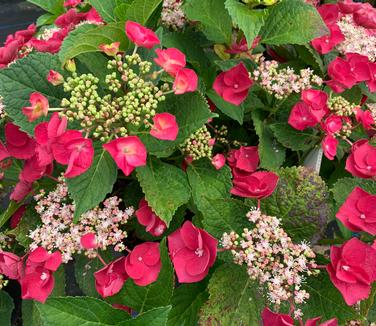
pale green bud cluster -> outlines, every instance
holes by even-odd
[[[211,135],[206,126],[205,125],[194,133],[185,141],[181,147],[182,151],[188,156],[195,160],[206,157],[211,158],[212,156],[212,152],[213,144],[210,143],[214,141]]]
[[[227,138],[228,134],[228,130],[227,126],[223,125],[221,126],[215,126],[214,131],[216,135],[216,141],[223,144],[229,144],[229,142]]]
[[[336,114],[336,115],[343,116],[349,116],[353,115],[355,111],[358,107],[358,105],[351,103],[347,100],[341,96],[333,96],[335,97],[331,97],[328,101],[328,104],[329,110]]]
[[[259,5],[270,6],[275,4],[280,0],[241,0],[245,3],[251,6],[251,7],[255,7]]]
[[[160,102],[166,100],[162,92],[170,90],[168,83],[158,87],[152,77],[147,75],[151,71],[152,63],[148,61],[142,61],[138,54],[124,56],[119,55],[107,62],[107,69],[113,71],[105,76],[105,89],[102,90],[99,79],[92,74],[77,75],[75,72],[64,84],[64,90],[70,93],[70,98],[63,99],[61,105],[66,109],[63,114],[71,121],[79,121],[82,128],[94,137],[104,142],[114,136],[122,137],[128,135],[128,130],[130,126],[150,128],[152,119]]]

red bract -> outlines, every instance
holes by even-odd
[[[49,103],[47,98],[41,94],[37,92],[35,92],[30,95],[30,100],[31,106],[29,107],[23,107],[22,110],[23,114],[27,116],[28,117],[28,121],[31,122],[41,117],[42,116],[47,116],[49,107]]]
[[[150,49],[159,44],[160,44],[160,41],[157,35],[152,30],[145,27],[135,22],[131,21],[127,21],[125,25],[125,31],[128,38],[139,47],[144,47],[148,49]]]
[[[372,129],[372,125],[376,124],[375,123],[375,121],[371,112],[367,110],[365,111],[364,111],[359,108],[356,111],[356,121],[361,123],[363,127],[365,130],[369,130]]]
[[[6,276],[10,279],[18,280],[21,276],[22,264],[21,258],[14,254],[9,252],[0,251],[0,274],[2,274]]]
[[[107,55],[110,56],[116,56],[119,51],[120,43],[121,42],[113,42],[115,43],[107,44],[103,44],[99,45],[99,49]]]
[[[47,75],[47,79],[53,86],[57,86],[60,85],[64,82],[64,78],[59,72],[52,70],[50,70],[48,76]]]
[[[272,172],[259,171],[248,175],[235,175],[233,181],[233,188],[231,189],[231,193],[238,196],[243,197],[260,199],[265,198],[271,195],[275,189],[277,185],[279,178],[276,174]]]
[[[357,80],[349,63],[345,60],[339,57],[338,57],[330,63],[328,67],[328,75],[336,85],[335,86],[346,88],[350,88],[354,86],[357,82]],[[331,83],[327,84],[334,90],[332,91],[338,92],[339,89],[335,87],[333,88]]]
[[[368,29],[376,29],[376,10],[371,4],[367,3],[363,3],[359,9],[353,13],[353,16],[354,20],[357,24],[362,26]]]
[[[370,78],[366,83],[371,93],[376,92],[376,64],[374,61],[373,63],[369,63],[368,65],[370,73]]]
[[[34,38],[30,40],[29,44],[35,49],[40,52],[57,53],[60,49],[61,46],[64,39],[68,34],[71,28],[67,27],[65,28],[59,29],[61,30],[55,32],[51,38],[47,40],[41,40]]]
[[[354,0],[344,0],[338,2],[338,6],[341,12],[345,14],[353,13],[354,12],[360,9],[362,5],[361,3],[356,3],[352,1]]]
[[[178,71],[178,72],[175,77],[175,79],[173,85],[173,89],[175,94],[178,95],[183,94],[189,92],[195,92],[198,86],[198,77],[196,73],[191,69],[187,68],[183,68]]]
[[[231,44],[231,48],[224,51],[227,53],[232,54],[237,54],[247,52],[249,51],[247,43],[245,36],[244,38],[243,36],[239,42],[235,42]]]
[[[0,48],[0,69],[6,67],[17,58],[18,52],[21,46],[22,46],[22,42],[18,40],[13,40],[3,47]]]
[[[351,153],[348,157],[346,163],[346,170],[354,176],[361,178],[371,178],[376,176],[376,147],[369,144],[368,140],[362,139],[353,144],[352,148]]]
[[[339,16],[339,8],[337,4],[326,4],[322,5],[317,9],[324,21],[327,25],[331,25],[335,24]]]
[[[169,48],[164,50],[160,49],[156,49],[155,51],[157,55],[157,58],[154,58],[155,63],[162,67],[166,72],[172,76],[176,76],[180,69],[184,68],[186,64],[186,58],[184,54],[179,50],[175,48]]]
[[[345,301],[348,305],[352,305],[361,300],[365,299],[370,295],[371,285],[376,279],[376,270],[374,267],[376,263],[376,251],[369,245],[362,242],[356,238],[353,238],[340,247],[332,246],[331,249],[331,262],[327,267],[330,278],[334,285],[341,293]]]
[[[153,118],[154,123],[150,131],[150,135],[158,139],[164,140],[168,140],[172,141],[176,140],[179,131],[179,127],[176,121],[176,120],[175,116],[169,113],[158,113],[160,114],[156,114]]]
[[[310,89],[302,91],[301,99],[304,103],[308,105],[312,114],[316,119],[319,122],[327,113],[328,115],[329,110],[327,106],[328,95],[326,92],[318,90]]]
[[[228,163],[232,170],[233,174],[248,173],[254,172],[257,168],[259,164],[260,158],[259,160],[258,147],[256,146],[242,146],[237,150],[231,150],[227,159]]]
[[[309,106],[303,102],[297,102],[299,103],[295,104],[290,113],[289,120],[288,118],[288,123],[294,128],[298,130],[303,130],[309,127],[314,127],[318,122],[317,118],[313,115],[311,111]]]
[[[118,166],[123,172],[127,176],[131,174],[135,167],[142,166],[146,165],[146,161],[147,153],[145,146],[137,136],[129,136],[127,137],[119,138],[112,141],[108,143],[103,145],[103,146],[110,154]]]
[[[95,233],[88,233],[80,237],[80,243],[83,248],[88,250],[97,248],[97,242]]]
[[[311,319],[306,321],[305,326],[338,326],[338,322],[336,318],[334,318],[323,323],[319,323],[321,319],[321,317],[317,317],[313,319]]]
[[[269,308],[264,308],[264,309],[261,316],[262,318],[263,326],[294,326],[294,321],[289,315],[276,313],[272,312]]]
[[[12,216],[10,220],[10,227],[13,229],[17,227],[23,216],[26,210],[26,205],[21,205],[17,210]]]
[[[346,59],[350,66],[350,69],[357,82],[359,82],[366,81],[370,79],[369,61],[368,57],[355,53],[346,53]]]
[[[128,277],[124,267],[125,259],[127,257],[122,257],[112,262],[100,270],[94,273],[95,281],[95,286],[98,293],[103,297],[113,296],[120,291]]]
[[[23,30],[17,31],[12,39],[15,39],[23,43],[24,44],[30,40],[37,31],[37,26],[34,24],[30,24],[27,29]],[[6,44],[10,41],[9,37],[8,36]]]
[[[21,202],[32,190],[32,183],[22,180],[20,180],[16,185],[13,191],[10,196],[10,197],[11,200],[15,200],[17,202]]]
[[[214,167],[218,170],[222,168],[225,164],[226,163],[226,159],[224,155],[222,154],[217,154],[212,158],[211,162]]]
[[[183,226],[168,236],[168,243],[169,251],[179,283],[189,283],[198,282],[205,278],[209,271],[209,269],[214,263],[216,258],[218,241],[204,230],[196,227],[189,221],[186,221]]]
[[[239,105],[247,98],[250,87],[253,85],[253,81],[249,78],[249,73],[244,64],[241,62],[236,66],[226,71],[221,73],[217,76],[213,85],[213,88],[216,92],[219,95],[226,101],[235,105]]]
[[[49,165],[42,165],[39,160],[37,155],[34,155],[33,157],[25,161],[25,163],[19,177],[21,181],[22,180],[31,183],[41,178],[46,174],[48,174],[48,172],[52,172],[52,167]]]
[[[80,5],[82,0],[68,0],[64,2],[64,7],[75,7],[79,5],[79,3]]]
[[[24,271],[24,275],[22,276],[20,281],[21,285],[22,299],[32,299],[44,303],[54,288],[54,279],[53,274],[60,266],[62,259],[60,252],[48,253],[43,247],[37,247],[28,257]]]
[[[26,159],[30,158],[34,155],[35,151],[35,147],[36,145],[35,141],[24,132],[20,130],[20,128],[12,123],[8,122],[5,126],[6,147],[9,154],[13,157],[19,159]]]
[[[342,122],[343,116],[331,115],[329,117],[325,119],[323,123],[321,125],[324,131],[329,134],[333,134],[337,133],[342,129],[343,125],[343,120]]]
[[[139,245],[134,248],[131,253],[128,254],[125,261],[125,269],[129,276],[133,279],[134,283],[140,286],[145,286],[150,284],[157,280],[161,267],[159,244],[151,242],[146,242]]]
[[[92,23],[96,24],[100,24],[104,23],[103,19],[94,7],[93,7],[87,12],[86,16],[86,20]]]
[[[4,144],[3,144],[0,139],[0,162],[9,157],[10,157],[10,155],[7,149]]]
[[[329,34],[315,39],[311,41],[311,44],[315,50],[321,54],[326,54],[330,52],[336,46],[345,40],[345,38],[340,29],[335,23],[334,25],[328,26],[329,30]]]
[[[370,233],[368,234],[376,235],[376,195],[370,194],[359,187],[356,187],[349,195],[344,203],[340,208],[336,215],[337,218],[348,228],[353,231],[364,231]]]
[[[55,25],[61,28],[65,28],[66,27],[71,28],[71,27],[76,25],[85,19],[86,19],[86,13],[79,13],[75,8],[71,8],[65,13],[59,16],[55,21]]]
[[[333,160],[336,155],[339,142],[338,141],[335,137],[331,135],[326,135],[322,142],[322,146],[323,152],[326,158],[330,159],[328,160]]]
[[[141,199],[139,203],[139,207],[135,214],[139,223],[144,226],[146,227],[146,232],[149,232],[151,235],[156,236],[160,236],[163,234],[167,227],[165,222],[160,219],[152,210],[145,199]]]

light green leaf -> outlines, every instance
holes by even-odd
[[[242,125],[243,123],[245,108],[243,104],[242,104],[238,106],[225,101],[213,90],[212,89],[207,92],[207,94],[210,99],[216,106],[221,112],[238,122]]]
[[[37,305],[36,301],[30,300],[22,300],[22,312],[23,318],[22,323],[23,321],[23,326],[43,326],[43,323],[41,319],[39,311],[36,306]]]
[[[0,290],[0,324],[3,326],[11,326],[11,317],[14,307],[13,299],[10,297],[8,293],[3,290]]]
[[[45,25],[49,25],[53,24],[59,15],[55,14],[47,13],[38,17],[37,22],[37,26],[39,27]]]
[[[202,159],[190,165],[187,170],[188,179],[192,189],[192,195],[194,203],[204,216],[211,214],[210,207],[211,209],[211,204],[210,200],[230,198],[230,190],[232,186],[231,177],[231,172],[229,167],[225,165],[222,169],[216,170],[208,159]]]
[[[191,284],[185,284],[181,285],[175,289],[171,304],[172,304],[172,308],[169,315],[167,326],[196,326],[199,318],[199,311],[204,303],[208,298],[208,294],[206,290],[207,282],[205,281]]]
[[[106,1],[100,0],[90,0],[90,3],[97,11],[104,20],[104,21],[108,23],[115,22],[116,20],[114,16],[114,10],[116,6],[116,0],[104,0]]]
[[[108,23],[110,24],[100,26],[87,24],[80,26],[73,31],[65,38],[59,53],[60,60],[64,63],[69,59],[73,58],[83,53],[94,52],[99,52],[99,45],[104,44],[109,44],[115,42],[121,42],[120,50],[124,51],[127,49],[129,42],[125,35],[123,21],[118,23]]]
[[[203,1],[199,0],[186,0],[183,6],[183,10],[188,18],[193,21],[199,21],[202,25],[204,34],[206,35],[208,39],[216,43],[224,43],[231,44],[232,26],[232,20],[225,8],[223,0],[207,0]]]
[[[125,320],[129,319],[129,315],[125,312],[121,310],[113,308],[108,304],[101,300],[89,297],[57,297],[48,299],[45,304],[37,303],[36,305],[41,317],[44,326],[68,326],[81,326],[83,325],[88,326],[118,325]]]
[[[141,25],[145,25],[154,12],[162,2],[162,0],[133,0],[131,4],[129,6],[126,11],[125,21],[129,20],[137,22],[141,24]]]
[[[210,118],[217,116],[217,115],[210,112],[208,105],[202,95],[196,92],[177,96],[168,96],[166,101],[160,103],[158,109],[159,112],[169,112],[175,116],[179,127],[179,131],[176,141],[171,141],[159,140],[148,134],[138,134],[145,145],[149,153],[161,157],[168,157],[174,152],[178,145],[182,144],[189,136],[204,125],[208,120]]]
[[[64,8],[63,6],[64,0],[26,0],[29,2],[38,6],[46,11],[47,11],[53,14],[60,14],[64,13]]]
[[[327,271],[322,271],[318,277],[310,277],[306,282],[304,289],[310,294],[310,298],[308,299],[306,304],[302,305],[303,314],[310,316],[321,316],[324,321],[336,317],[338,320],[339,325],[345,325],[348,320],[364,320],[352,307],[347,305],[339,291],[334,286],[330,280]]]
[[[274,136],[273,133],[265,119],[265,113],[260,110],[252,110],[251,114],[253,121],[256,133],[259,137],[259,143],[258,148],[261,164],[260,162],[260,167],[270,170],[276,169],[280,167],[283,163],[285,159],[286,150],[277,140]]]
[[[165,307],[161,307],[153,309],[143,313],[139,314],[136,318],[125,321],[117,325],[120,326],[165,326],[167,322],[170,310],[171,310],[171,306],[167,306]]]
[[[313,39],[324,35],[328,33],[328,29],[323,21],[316,8],[311,5],[307,4],[300,0],[288,0],[286,1],[282,1],[270,9],[269,15],[261,31],[262,43],[278,45],[283,44],[305,44],[309,42]]]
[[[209,292],[209,300],[203,306],[201,310],[200,324],[205,325],[210,324],[214,319],[218,325],[224,326],[243,325],[252,326],[260,324],[260,318],[261,310],[264,306],[261,298],[258,297],[256,292],[257,286],[251,281],[244,267],[233,264],[224,264],[215,270],[209,282],[208,290]]]
[[[15,202],[17,201],[11,200],[8,205],[7,209],[1,214],[0,215],[0,228],[6,223],[17,210],[22,204],[22,202],[20,203]]]
[[[164,163],[153,157],[149,158],[146,166],[136,168],[137,176],[148,203],[156,214],[169,225],[177,209],[182,205],[187,203],[190,198],[190,188],[185,173],[179,168],[170,164]]]
[[[273,132],[278,141],[284,146],[291,149],[295,151],[300,151],[298,150],[306,151],[314,147],[319,139],[315,137],[311,131],[300,131],[293,128],[286,123],[274,123],[269,125],[270,128]]]
[[[166,237],[160,243],[161,260],[162,266],[161,271],[156,281],[147,286],[137,286],[131,278],[127,280],[120,293],[109,299],[110,302],[117,303],[130,307],[136,311],[142,313],[154,308],[169,305],[172,297],[174,286],[174,271],[169,256],[166,244]]]
[[[248,46],[250,46],[258,35],[262,27],[265,23],[265,21],[269,14],[269,10],[263,9],[252,9],[244,4],[236,0],[225,0],[225,6],[233,20],[239,27],[243,32],[246,38]]]
[[[77,222],[82,214],[88,210],[93,208],[105,199],[106,195],[111,192],[114,184],[117,178],[117,166],[109,154],[99,145],[97,147],[92,166],[84,173],[74,178],[70,178],[66,180],[69,192],[71,197],[74,201],[75,206],[74,221]]]
[[[31,54],[22,59],[18,60],[8,68],[0,70],[0,93],[4,99],[5,110],[8,115],[15,124],[21,127],[22,130],[32,135],[35,126],[44,119],[39,119],[34,122],[28,122],[27,118],[22,112],[22,108],[30,105],[29,99],[32,92],[38,92],[47,97],[49,101],[50,107],[59,107],[61,100],[65,95],[61,87],[53,87],[47,80],[47,76],[51,68],[52,69],[61,73],[61,64],[57,56],[45,53]]]

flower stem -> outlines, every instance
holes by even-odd
[[[105,267],[106,266],[108,265],[99,253],[98,251],[97,253],[97,257]]]

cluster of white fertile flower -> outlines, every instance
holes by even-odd
[[[162,24],[175,30],[181,29],[185,26],[186,22],[186,18],[184,13],[181,7],[182,5],[182,0],[164,0],[163,3],[161,16]]]
[[[337,23],[337,24],[345,38],[346,39],[336,46],[338,51],[343,54],[350,53],[357,53],[361,55],[367,56],[371,62],[375,62],[376,58],[376,35],[370,34],[368,30],[363,27],[356,24],[353,19],[352,15],[344,15]]]
[[[84,251],[80,244],[80,240],[82,236],[88,233],[95,233],[97,248],[103,250],[110,246],[114,246],[114,251],[122,251],[126,248],[122,241],[127,237],[127,232],[120,228],[127,223],[129,218],[134,212],[133,208],[128,208],[122,211],[119,207],[121,200],[116,197],[107,198],[103,203],[103,208],[97,207],[81,215],[79,223],[75,224],[73,220],[75,209],[75,205],[70,203],[68,195],[68,188],[61,177],[56,189],[46,195],[42,190],[39,195],[35,196],[37,202],[36,209],[37,213],[40,214],[42,225],[30,232],[30,238],[34,240],[29,249],[34,249],[39,246],[44,248],[49,251],[59,250],[62,254],[64,264],[72,259],[74,254]],[[92,250],[85,250],[85,254],[92,258],[96,256],[96,251]]]
[[[319,271],[315,269],[317,266],[314,260],[315,254],[312,250],[306,243],[294,244],[291,239],[283,229],[278,218],[265,215],[256,209],[253,209],[246,215],[250,222],[255,225],[253,229],[244,229],[241,236],[232,231],[230,234],[225,233],[222,238],[222,244],[224,248],[231,251],[234,258],[234,262],[240,265],[246,264],[249,275],[251,279],[256,280],[265,287],[269,301],[273,304],[279,305],[284,301],[291,301],[297,304],[302,304],[309,298],[309,294],[302,287],[306,275],[316,274]]]
[[[290,67],[279,69],[279,62],[272,60],[266,60],[262,56],[259,61],[259,65],[257,69],[253,71],[250,77],[257,81],[261,87],[265,89],[268,93],[274,96],[278,99],[283,99],[289,96],[290,94],[295,93],[299,94],[301,91],[312,88],[313,83],[321,87],[323,81],[320,77],[314,74],[310,68],[300,70],[299,74],[295,73],[294,69]]]

